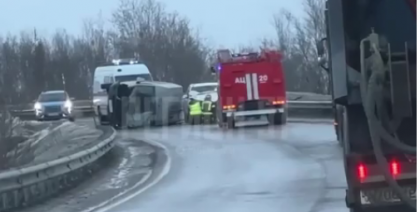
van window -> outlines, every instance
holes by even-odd
[[[113,81],[113,77],[111,76],[107,76],[99,75],[94,78],[93,87],[93,94],[97,95],[101,95],[106,94],[106,91],[101,88],[102,83],[103,84],[112,83]]]
[[[132,81],[136,81],[138,77],[140,77],[147,81],[151,81],[151,78],[150,74],[135,74],[133,75],[125,75],[115,76],[115,81],[123,82]]]
[[[103,78],[95,78],[94,82],[93,83],[93,94],[104,94],[107,92],[101,89],[101,85],[104,84]]]

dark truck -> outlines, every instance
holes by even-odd
[[[338,136],[343,145],[344,159],[344,167],[347,180],[346,204],[351,212],[397,212],[416,211],[416,54],[416,0],[327,0],[325,13],[326,37],[317,43],[317,47],[320,65],[329,73],[332,87],[333,101],[337,123]]]

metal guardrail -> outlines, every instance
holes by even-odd
[[[332,101],[288,101],[287,103],[289,108],[304,109],[332,109]]]
[[[288,107],[294,109],[332,109],[332,101],[301,101],[289,100],[288,102],[287,100]],[[74,110],[76,114],[93,114],[93,106],[88,104],[88,101],[84,100],[80,101],[78,101],[79,103],[72,109]],[[12,114],[19,117],[24,116],[29,116],[34,115],[34,110],[32,109],[26,109],[24,110],[12,110]],[[85,105],[82,104],[84,103]]]
[[[91,164],[104,155],[114,147],[114,142],[116,135],[116,131],[111,128],[112,132],[111,136],[90,148],[66,157],[60,158],[55,160],[29,167],[13,169],[8,171],[0,172],[0,212],[6,211],[31,205],[49,197],[60,191],[64,187],[67,185],[71,187],[72,182],[80,180],[71,173],[80,172],[85,167]],[[87,173],[80,175],[82,176],[87,174]]]

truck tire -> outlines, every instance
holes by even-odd
[[[219,115],[216,115],[216,121],[219,127],[219,128],[223,128],[225,123],[220,119],[222,118],[219,118]]]
[[[287,111],[286,111],[282,113],[281,118],[281,125],[285,125],[287,122],[287,115],[288,117]]]
[[[276,114],[269,116],[269,120],[270,124],[275,125],[282,125],[286,124],[287,120],[287,114],[285,113],[276,113]]]
[[[227,125],[228,129],[235,129],[236,128],[235,123],[235,121],[233,117],[229,117],[228,119],[227,117]]]
[[[226,114],[224,114],[218,111],[220,111],[217,107],[216,111],[217,111],[215,115],[217,124],[218,124],[219,128],[220,128],[224,129],[227,123],[227,119]]]

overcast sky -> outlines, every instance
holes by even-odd
[[[260,39],[266,37],[274,37],[274,30],[272,26],[272,18],[273,14],[283,8],[287,9],[299,16],[302,16],[301,0],[192,0],[158,0],[165,4],[170,11],[177,11],[191,20],[191,24],[200,29],[202,35],[208,40],[209,44],[220,47],[227,47],[231,48],[256,42]],[[100,11],[104,19],[109,20],[113,11],[118,5],[119,0],[0,0],[0,34],[5,34],[9,32],[14,34],[24,29],[29,30],[36,27],[41,34],[46,35],[50,35],[58,28],[63,28],[73,34],[77,34],[81,32],[81,27],[84,19],[97,17]]]

